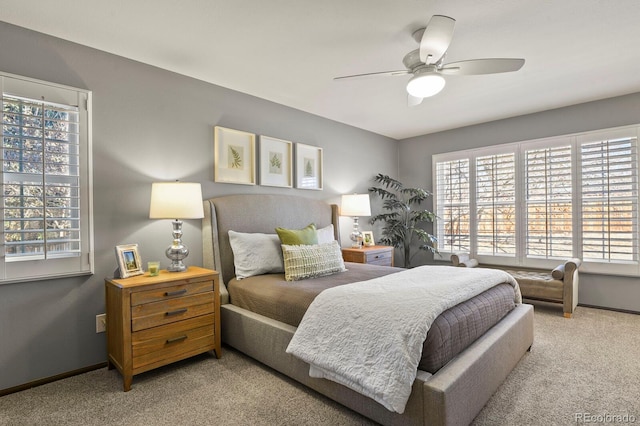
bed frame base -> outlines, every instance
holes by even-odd
[[[496,325],[434,375],[419,370],[405,412],[401,414],[391,412],[373,400],[334,382],[310,377],[308,364],[286,353],[286,349],[296,329],[291,326],[226,303],[221,309],[222,341],[232,347],[357,412],[384,425],[468,425],[479,412],[533,343],[533,306],[525,304],[519,305]]]

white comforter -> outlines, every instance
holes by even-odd
[[[515,302],[520,303],[521,297],[517,282],[508,274],[499,270],[476,268],[458,268],[447,266],[422,266],[371,280],[330,288],[319,294],[310,306],[292,339],[286,351],[311,365],[310,372],[311,377],[323,377],[337,382],[373,399],[392,411],[403,413],[415,379],[424,341],[431,324],[442,312],[500,283],[509,282],[516,290]]]

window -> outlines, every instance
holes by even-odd
[[[64,87],[8,75],[0,74],[2,93],[3,132],[1,181],[3,189],[2,222],[2,254],[0,266],[0,282],[40,279],[91,272],[91,256],[90,177],[89,92]]]
[[[636,138],[623,138],[584,143],[580,145],[582,193],[582,224],[583,228],[582,251],[584,258],[602,261],[638,261],[638,243],[637,210],[638,196],[637,185],[638,167]]]
[[[515,234],[515,153],[502,154],[476,157],[476,211],[477,231],[476,235],[477,245],[477,253],[482,255],[505,256],[514,256],[516,247]]]
[[[434,156],[435,208],[438,218],[436,230],[440,252],[469,252],[483,263],[516,266],[555,267],[561,259],[577,257],[582,259],[585,272],[631,275],[640,275],[638,212],[638,162],[637,141],[638,125],[614,129],[540,140],[508,144]]]
[[[526,169],[525,181],[526,189],[526,255],[531,257],[554,258],[572,258],[573,244],[573,231],[571,145],[564,145],[551,148],[538,148],[525,151],[525,157],[524,161]]]
[[[441,208],[439,212],[438,230],[440,249],[452,252],[470,252],[470,217],[469,192],[470,188],[469,169],[469,159],[438,162],[436,167],[437,179],[437,198],[440,202]]]

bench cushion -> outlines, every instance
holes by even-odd
[[[523,270],[517,270],[503,269],[510,274],[518,281],[523,297],[538,298],[543,299],[563,301],[563,281],[559,280],[553,278],[550,272],[543,271]]]

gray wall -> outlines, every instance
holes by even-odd
[[[554,136],[640,123],[640,93],[629,95],[492,122],[404,140],[400,142],[400,179],[407,184],[432,189],[432,155],[441,153]],[[580,274],[579,302],[583,304],[640,312],[640,279],[620,276],[594,275]],[[434,259],[423,255],[421,263],[429,263]]]
[[[227,194],[248,193],[286,193],[338,203],[341,193],[365,192],[375,173],[397,174],[397,141],[250,96],[0,22],[0,70],[7,72],[93,91],[93,172],[95,243],[95,274],[90,277],[0,285],[0,390],[107,361],[105,334],[95,334],[95,316],[105,311],[103,280],[115,270],[114,245],[138,242],[143,260],[166,260],[163,253],[171,241],[171,222],[148,220],[151,182],[175,180],[201,182],[205,198]],[[215,124],[321,147],[324,151],[324,191],[316,191],[213,183],[213,128]],[[185,220],[183,241],[192,249],[186,264],[202,264],[200,222]],[[346,217],[341,221],[342,235],[348,235],[352,222]],[[363,219],[363,229],[371,229]]]

